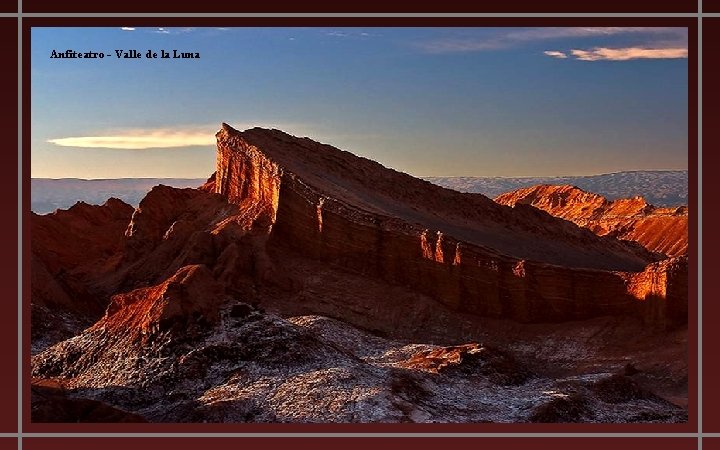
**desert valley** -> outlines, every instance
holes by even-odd
[[[112,197],[101,205],[80,204],[30,218],[31,272],[32,421],[46,422],[687,422],[688,380],[688,270],[688,206],[656,207],[640,197],[612,199],[568,185],[537,185],[506,192],[493,199],[477,193],[461,193],[394,170],[337,148],[276,130],[257,128],[239,131],[224,123],[217,135],[217,170],[198,188],[155,185],[135,207]]]

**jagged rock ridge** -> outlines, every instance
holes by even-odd
[[[601,236],[610,235],[623,240],[636,241],[651,251],[663,253],[669,256],[678,256],[687,254],[688,246],[688,209],[684,206],[673,208],[658,208],[649,204],[642,197],[637,197],[610,201],[602,196],[584,191],[576,187],[567,185],[560,186],[538,185],[502,194],[495,199],[498,203],[509,206],[530,205],[545,211],[554,216],[568,220],[588,229]]]
[[[481,193],[489,197],[494,198],[504,193],[537,185],[571,185],[576,186],[588,192],[592,192],[603,196],[610,200],[635,197],[640,196],[646,199],[649,203],[663,207],[675,207],[688,204],[688,170],[637,170],[585,176],[523,177],[426,177],[427,180],[445,187],[463,192]]]
[[[241,133],[225,124],[218,134],[218,156],[214,190],[242,209],[256,211],[271,229],[269,247],[291,247],[309,256],[344,266],[396,284],[408,285],[454,308],[478,314],[529,321],[562,320],[605,314],[637,313],[637,295],[628,295],[625,277],[617,273],[618,269],[641,271],[654,257],[639,246],[626,245],[612,238],[598,238],[588,231],[530,208],[506,208],[479,194],[461,194],[383,167],[376,163],[310,140],[297,138],[276,130],[251,129]],[[668,303],[683,304],[687,299],[669,299]]]
[[[218,157],[215,189],[232,203],[252,201],[266,204],[275,214],[280,207],[281,185],[286,187],[288,197],[295,194],[314,204],[317,222],[316,227],[320,229],[323,214],[336,212],[358,220],[369,219],[378,223],[401,220],[407,227],[436,232],[519,259],[530,259],[557,265],[614,270],[638,270],[648,263],[650,256],[638,249],[620,244],[614,240],[598,240],[587,233],[550,218],[535,214],[532,209],[516,211],[498,206],[485,196],[459,193],[384,167],[375,162],[306,138],[300,139],[277,130],[253,129],[241,132],[225,125],[218,135]]]

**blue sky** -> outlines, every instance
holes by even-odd
[[[206,177],[215,170],[214,133],[224,121],[240,129],[256,126],[273,127],[328,143],[417,176],[537,176],[594,174],[626,170],[687,168],[688,120],[687,29],[678,28],[196,28],[33,28],[31,38],[32,177],[100,178],[137,177]],[[116,59],[116,50],[198,52],[201,59]],[[50,59],[51,52],[69,50],[109,53],[104,59]]]

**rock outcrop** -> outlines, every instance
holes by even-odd
[[[481,315],[508,318],[524,321],[562,321],[608,314],[635,314],[638,310],[637,296],[629,292],[620,271],[641,272],[655,257],[637,245],[625,244],[611,237],[598,237],[563,220],[559,220],[530,207],[511,208],[500,206],[480,194],[461,194],[383,167],[377,163],[310,140],[297,138],[275,130],[252,129],[241,133],[224,124],[218,135],[218,163],[214,189],[242,210],[256,211],[261,223],[269,225],[269,253],[279,253],[278,248],[289,248],[304,255],[398,285],[408,286],[454,309]]]
[[[55,354],[63,354],[67,356],[59,360],[39,358],[43,376],[73,378],[75,385],[94,386],[104,386],[108,384],[126,384],[128,381],[148,375],[138,373],[135,367],[137,361],[126,356],[158,352],[171,339],[179,341],[201,335],[218,321],[220,308],[227,300],[223,288],[216,282],[207,268],[203,266],[186,266],[164,282],[156,286],[142,288],[113,296],[104,316],[95,324],[76,337],[60,343],[55,348]]]
[[[358,279],[358,287],[379,282],[380,290],[389,284],[434,300],[454,311],[527,322],[556,322],[617,314],[646,315],[642,282],[628,289],[629,274],[640,273],[659,258],[636,244],[593,233],[528,206],[505,207],[479,194],[464,194],[445,189],[326,145],[275,130],[253,129],[241,132],[225,125],[217,134],[217,172],[200,189],[153,188],[128,220],[129,207],[116,200],[98,208],[82,204],[66,212],[34,217],[38,251],[35,289],[42,305],[46,296],[54,301],[105,308],[113,294],[158,285],[187,265],[205,265],[227,292],[253,292],[253,302],[274,304],[278,311],[297,309],[293,299],[314,281],[312,265],[341,272],[334,279]],[[382,313],[348,313],[348,300],[335,295],[351,285],[324,280],[333,286],[303,301],[304,312],[328,312],[370,329],[403,329],[400,323],[382,324]],[[398,320],[412,316],[410,302],[392,302],[351,293],[363,301],[357,307],[371,311],[396,310]],[[682,304],[688,301],[683,291],[653,288],[665,303]],[[96,227],[93,231],[65,225],[58,218],[79,216]],[[79,251],[71,235],[80,234],[91,251]],[[100,220],[80,211],[104,211]],[[655,307],[651,316],[662,322]],[[73,278],[61,275],[71,269]]]
[[[644,317],[647,322],[663,327],[673,327],[687,323],[688,308],[687,295],[689,287],[688,282],[688,259],[686,255],[665,260],[649,265],[643,272],[635,274],[623,274],[627,284],[628,290],[634,297],[645,303]]]
[[[688,249],[688,212],[686,207],[668,208],[657,208],[638,197],[610,201],[599,195],[587,192],[573,186],[538,185],[502,194],[495,199],[498,203],[509,206],[530,205],[547,212],[552,215],[571,221],[582,227],[586,228],[601,236],[610,235],[619,239],[638,242],[650,251],[662,253],[671,257],[685,255]]]
[[[226,125],[217,133],[217,171],[200,189],[153,188],[135,210],[116,200],[99,207],[82,206],[33,218],[33,337],[32,375],[38,380],[59,380],[63,396],[50,395],[50,405],[38,417],[57,414],[88,420],[77,408],[93,408],[119,420],[180,421],[529,421],[560,417],[555,393],[584,395],[577,417],[598,421],[639,421],[646,405],[660,414],[656,421],[685,421],[684,410],[658,397],[628,398],[622,412],[593,392],[593,383],[627,364],[629,354],[653,377],[669,371],[650,365],[659,342],[671,342],[662,358],[673,368],[671,381],[649,378],[648,383],[682,391],[682,339],[687,317],[687,257],[665,259],[635,243],[597,234],[527,205],[502,206],[479,194],[463,194],[445,189],[329,146],[274,130],[254,129],[240,132]],[[48,332],[58,320],[70,323],[79,317],[96,322],[67,340]],[[586,367],[578,363],[578,351],[588,358]],[[629,353],[613,353],[622,344]],[[75,317],[56,316],[57,309]]]
[[[67,210],[60,210],[43,216],[31,212],[30,229],[31,261],[31,296],[33,304],[58,308],[90,315],[96,318],[107,305],[98,299],[108,294],[101,280],[119,267],[122,257],[125,238],[124,233],[134,209],[120,200],[112,198],[99,206],[79,202]]]
[[[218,135],[218,151],[215,190],[225,196],[230,203],[264,209],[267,220],[278,222],[275,228],[286,228],[285,219],[303,219],[310,212],[312,223],[294,223],[295,234],[303,233],[305,240],[313,229],[317,235],[334,233],[326,226],[333,221],[349,221],[347,232],[369,228],[379,230],[398,228],[403,234],[412,234],[419,245],[423,233],[434,242],[438,233],[518,259],[529,259],[562,266],[611,270],[641,270],[653,257],[647,253],[612,239],[598,239],[591,234],[530,210],[515,210],[499,206],[480,194],[462,194],[384,167],[375,162],[305,138],[297,138],[277,130],[252,129],[240,132],[225,125]],[[358,250],[349,246],[347,252]]]

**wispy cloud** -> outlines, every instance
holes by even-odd
[[[543,53],[548,56],[555,58],[561,59],[565,59],[568,58],[567,54],[563,52],[559,51],[544,51]]]
[[[624,61],[640,59],[673,59],[688,58],[688,48],[641,48],[637,47],[621,48],[612,48],[598,47],[588,50],[572,49],[571,53],[576,59],[584,61],[599,61],[603,60],[612,61]]]
[[[329,37],[340,38],[348,38],[361,39],[381,37],[382,35],[376,33],[372,33],[365,31],[361,31],[357,29],[349,28],[342,28],[344,29],[323,30],[324,35]]]
[[[326,36],[335,37],[346,37],[350,36],[348,33],[334,30],[332,31],[325,32]]]
[[[121,30],[124,31],[134,31],[137,29],[133,27],[121,27]]]
[[[157,130],[138,130],[110,135],[68,137],[48,140],[48,142],[65,147],[92,148],[128,149],[135,150],[157,148],[174,148],[181,147],[213,145],[215,141],[213,133],[194,131],[184,131],[156,129]]]
[[[421,42],[417,44],[419,48],[427,52],[433,53],[474,52],[505,49],[533,42],[571,38],[606,37],[620,35],[626,35],[640,37],[649,36],[653,39],[663,38],[675,41],[687,41],[687,28],[657,27],[576,27],[572,28],[560,27],[543,27],[541,28],[531,28],[504,30],[495,30],[484,32],[479,35],[475,33],[471,36],[447,37]]]
[[[165,149],[195,146],[215,146],[215,134],[220,127],[219,124],[208,124],[198,125],[190,125],[158,128],[126,129],[109,130],[89,136],[77,136],[49,139],[47,142],[64,147],[87,148],[100,148],[134,150],[167,148]],[[298,135],[312,135],[312,127],[303,124],[289,123],[281,123],[270,121],[259,121],[255,122],[229,122],[234,128],[242,130],[259,126],[266,128],[277,128]]]
[[[170,28],[163,27],[159,27],[151,30],[153,33],[162,34],[181,34],[190,33],[196,31],[195,27]]]

